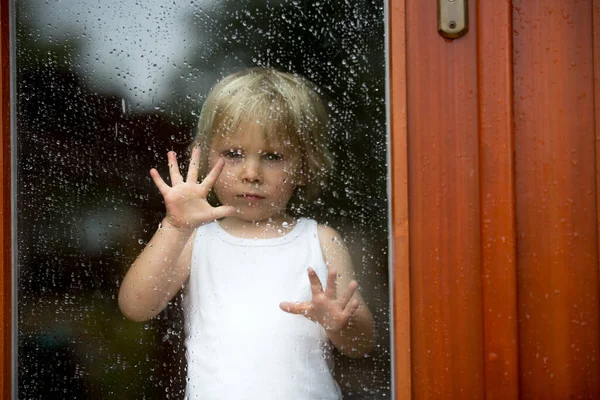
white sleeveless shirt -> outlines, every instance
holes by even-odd
[[[184,296],[187,359],[188,365],[186,399],[218,400],[269,399],[286,400],[341,399],[341,392],[332,375],[331,344],[323,327],[299,315],[288,314],[278,307],[281,301],[309,301],[312,297],[306,268],[313,267],[325,288],[327,279],[327,271],[317,233],[317,223],[313,220],[301,218],[290,232],[281,237],[265,239],[237,238],[224,231],[217,222],[201,226],[195,234],[188,288]]]

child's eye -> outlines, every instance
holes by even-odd
[[[277,153],[266,153],[264,156],[264,158],[268,161],[279,161],[283,159],[282,155]]]
[[[222,153],[223,157],[232,159],[241,158],[242,156],[242,152],[239,150],[229,150]]]

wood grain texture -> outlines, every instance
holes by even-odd
[[[11,280],[12,269],[11,252],[11,182],[10,131],[10,79],[9,0],[0,0],[0,58],[2,65],[0,84],[0,113],[1,117],[0,130],[0,187],[2,191],[0,198],[0,242],[1,246],[0,265],[0,338],[1,342],[0,347],[0,396],[4,399],[11,399],[11,379],[12,375],[11,368],[12,363],[11,358],[12,337],[11,308],[12,285]]]
[[[409,203],[411,280],[410,284],[411,304],[412,382],[414,399],[482,399],[484,394],[481,260],[480,236],[479,175],[477,34],[475,28],[462,38],[451,42],[445,40],[437,33],[437,1],[407,0],[407,32]],[[472,6],[469,15],[471,21],[475,21],[476,6]]]
[[[391,126],[392,200],[393,256],[393,282],[394,360],[394,393],[397,400],[411,400],[410,305],[410,285],[408,198],[407,121],[406,83],[405,0],[390,0],[388,4],[389,40],[389,69]]]
[[[598,234],[598,242],[597,246],[600,252],[600,0],[593,0],[593,59],[594,81],[594,115],[596,147],[596,211],[596,223]]]
[[[485,399],[490,400],[503,400],[518,399],[519,393],[517,304],[516,231],[514,176],[514,166],[512,44],[512,16],[511,1],[479,2],[477,18],[478,49],[480,164],[481,240],[483,292],[484,358],[485,368]]]
[[[521,399],[559,398],[600,398],[599,309],[598,242],[596,184],[596,141],[594,129],[594,81],[592,41],[592,1],[550,0],[543,2],[515,0],[513,14],[517,229],[518,239],[518,291],[521,391]]]

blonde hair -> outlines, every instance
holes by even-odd
[[[327,111],[315,88],[311,83],[300,76],[264,68],[252,68],[229,75],[222,80],[212,89],[204,103],[199,120],[196,136],[191,146],[199,146],[201,151],[200,176],[205,176],[208,171],[208,155],[215,136],[235,133],[242,123],[257,121],[265,126],[265,132],[268,140],[278,138],[285,145],[298,149],[302,162],[301,175],[306,184],[298,187],[292,202],[307,202],[315,199],[324,185],[326,177],[332,165],[331,156],[326,146],[328,137],[328,118]]]

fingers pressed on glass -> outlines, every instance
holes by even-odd
[[[202,182],[202,186],[206,188],[206,191],[211,190],[223,169],[224,165],[224,163],[223,159],[219,159],[215,165],[204,179]]]
[[[279,304],[282,310],[292,314],[295,314],[306,315],[308,311],[308,307],[306,302],[301,303],[289,302],[283,302]]]
[[[346,308],[352,297],[356,291],[358,287],[358,283],[355,281],[351,281],[348,286],[346,293],[339,299],[339,303],[342,308]]]
[[[168,151],[168,156],[169,172],[171,180],[173,186],[177,184],[179,184],[183,182],[183,178],[181,174],[180,173],[176,154],[174,151],[170,151],[169,153]]]
[[[232,206],[218,206],[220,207],[213,208],[212,211],[213,215],[212,216],[215,220],[226,217],[235,215],[237,212],[236,208]]]
[[[357,310],[359,306],[359,301],[355,299],[355,300],[352,301],[344,311],[345,319],[349,319]]]
[[[329,270],[327,280],[327,285],[325,291],[326,296],[330,298],[335,299],[336,297],[336,287],[335,283],[336,277],[337,274],[335,269],[333,268]]]
[[[152,168],[150,171],[150,174],[152,178],[154,183],[158,189],[160,193],[164,196],[169,189],[170,188],[164,181],[156,169]]]
[[[308,274],[311,287],[311,289],[313,296],[322,293],[323,291],[322,285],[320,280],[313,268],[308,267]]]
[[[193,149],[187,174],[187,182],[191,182],[196,183],[198,178],[199,163],[200,157],[200,150],[196,145]]]

